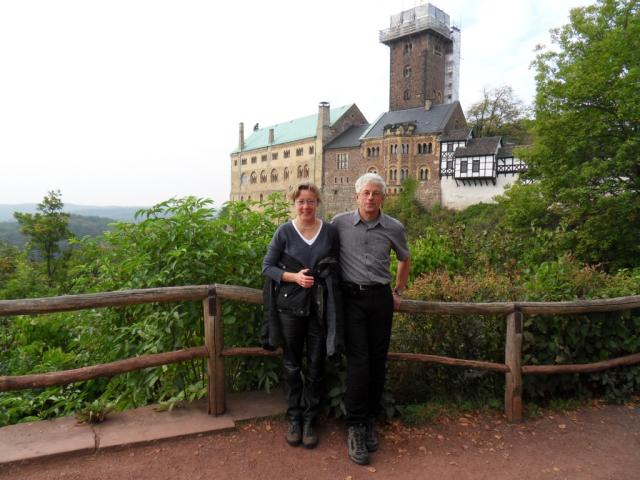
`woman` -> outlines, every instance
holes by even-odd
[[[287,418],[289,423],[286,439],[291,446],[302,444],[307,448],[314,448],[319,441],[314,425],[319,412],[325,355],[334,355],[342,346],[342,329],[337,257],[339,247],[337,231],[333,226],[316,217],[317,209],[320,203],[320,190],[312,183],[301,183],[291,195],[295,208],[296,217],[279,227],[273,237],[263,262],[263,273],[267,278],[265,289],[265,316],[262,335],[264,348],[273,349],[281,345],[283,349],[283,362],[288,402]],[[303,379],[301,374],[305,341],[307,370]]]

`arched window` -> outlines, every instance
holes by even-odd
[[[427,181],[428,179],[428,175],[429,173],[427,167],[423,166],[419,168],[419,177],[420,181]]]
[[[262,170],[260,174],[260,183],[266,183],[267,181],[267,176],[266,171]]]
[[[405,90],[403,96],[404,100],[407,101],[410,99],[410,94],[409,90]]]
[[[309,176],[309,169],[308,165],[305,164],[303,170],[303,176],[304,178],[308,178]]]
[[[432,143],[430,142],[427,146],[427,153],[430,154],[431,154],[433,150]]]
[[[283,173],[283,178],[286,182],[289,178],[289,170],[286,166]]]
[[[278,180],[278,173],[276,169],[272,169],[271,174],[271,182],[277,182]]]
[[[405,78],[409,78],[411,75],[411,67],[407,65],[408,66],[405,66],[403,70],[403,74]]]
[[[255,171],[251,173],[250,179],[250,183],[252,184],[256,184],[257,182],[257,174]]]
[[[369,146],[367,149],[367,157],[371,157],[371,149]]]
[[[297,168],[297,178],[302,178],[303,174],[303,167],[299,165]]]

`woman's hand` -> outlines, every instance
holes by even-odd
[[[300,286],[304,288],[311,288],[314,284],[314,276],[304,274],[310,270],[307,268],[303,269],[296,273],[288,272],[284,272],[282,277],[282,281],[293,283],[296,283]]]
[[[311,288],[314,284],[314,277],[306,274],[309,270],[308,268],[299,271],[298,273],[294,274],[295,278],[295,282],[299,285],[304,288]]]

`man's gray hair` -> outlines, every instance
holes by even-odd
[[[386,194],[386,184],[382,177],[375,173],[365,173],[356,180],[355,185],[355,190],[358,195],[363,187],[368,184],[371,183],[377,184],[381,189],[383,194]]]

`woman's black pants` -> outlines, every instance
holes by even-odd
[[[283,341],[283,363],[288,404],[287,416],[290,421],[314,422],[319,413],[322,391],[322,384],[324,372],[324,361],[326,349],[324,334],[315,314],[307,316],[297,316],[287,313],[280,312],[279,315],[282,327]],[[303,378],[302,366],[305,341],[306,339],[306,371]]]

